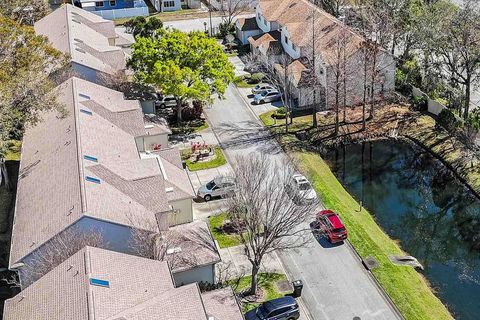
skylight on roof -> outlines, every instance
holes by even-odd
[[[80,52],[85,54],[86,53],[83,49],[79,48],[75,48],[76,51]]]
[[[87,181],[99,184],[101,183],[101,180],[100,179],[89,176],[87,176],[85,177],[86,181]]]
[[[109,281],[104,280],[95,278],[90,278],[90,284],[93,285],[103,287],[109,288]]]
[[[94,114],[89,110],[81,108],[80,111],[81,112],[91,116],[92,115]]]
[[[98,159],[95,157],[87,155],[84,155],[84,159],[87,160],[94,162],[98,162]]]

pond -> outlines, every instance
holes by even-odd
[[[453,176],[446,167],[422,149],[400,140],[393,141],[380,141],[354,145],[342,146],[328,152],[324,156],[337,177],[347,190],[370,211],[381,226],[393,239],[398,239],[403,249],[422,263],[425,269],[423,273],[429,281],[439,297],[449,308],[457,319],[468,320],[479,319],[480,311],[480,201],[458,181]]]

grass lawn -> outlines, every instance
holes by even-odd
[[[244,77],[240,76],[238,77],[236,77],[233,82],[239,88],[252,88],[256,85],[254,84],[250,84],[245,81]]]
[[[195,132],[199,132],[209,127],[208,123],[206,121],[202,120],[197,120],[199,121],[193,121],[184,123],[182,126],[178,126],[175,124],[170,124],[170,128],[172,132],[172,134],[181,134],[179,133],[189,134]]]
[[[265,294],[263,297],[263,299],[255,302],[246,302],[242,301],[242,308],[244,313],[258,306],[261,302],[270,300],[281,297],[290,292],[280,292],[275,284],[279,282],[287,281],[287,277],[283,274],[273,273],[259,273],[258,276],[258,283],[259,287]],[[240,279],[238,287],[236,288],[236,292],[240,293],[244,291],[250,287],[251,281],[251,276],[245,276]],[[236,283],[235,279],[231,283]]]
[[[214,238],[219,244],[220,248],[224,248],[236,246],[241,244],[240,236],[231,234],[227,234],[221,231],[221,227],[223,222],[227,217],[227,213],[221,213],[223,214],[216,215],[209,218],[209,228]]]
[[[302,170],[309,178],[317,192],[321,197],[326,207],[339,212],[349,231],[349,240],[363,259],[372,255],[379,263],[379,267],[372,272],[406,319],[452,319],[451,315],[443,304],[434,294],[425,278],[413,268],[393,265],[387,256],[403,254],[401,249],[394,240],[390,239],[386,233],[379,227],[370,213],[364,209],[358,213],[359,204],[343,187],[330,170],[328,166],[318,154],[309,152],[285,150],[292,156],[298,160]],[[292,134],[280,137],[280,143],[296,138]]]
[[[270,129],[278,133],[283,133],[285,128],[285,119],[276,119],[272,117],[276,110],[272,110],[259,115],[260,120],[262,121],[265,126],[276,126]],[[303,130],[309,128],[312,124],[312,115],[307,115],[305,116],[301,116],[293,118],[293,123],[289,127],[289,131],[294,131]],[[320,117],[317,117],[318,121],[322,121]]]
[[[5,160],[11,160],[18,161],[20,160],[20,156],[21,148],[22,144],[21,141],[15,140],[11,140],[10,143],[10,147],[5,157]]]
[[[182,157],[185,161],[186,159],[186,164],[189,170],[191,171],[195,171],[214,168],[218,167],[227,163],[227,162],[223,153],[220,147],[215,147],[215,153],[216,157],[212,160],[203,162],[195,162],[195,163],[190,161],[189,158],[192,152],[188,149],[182,151]]]

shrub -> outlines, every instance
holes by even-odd
[[[235,27],[233,23],[231,23],[223,22],[219,24],[219,35],[221,38],[225,38],[228,34],[234,34],[235,32]]]
[[[285,107],[280,107],[282,108],[277,108],[272,116],[277,119],[285,119],[287,114]]]
[[[197,101],[193,101],[193,106],[189,107],[185,107],[182,111],[182,119],[185,121],[191,121],[200,119],[203,111],[203,102]]]
[[[258,72],[253,74],[252,74],[249,80],[249,83],[253,84],[257,84],[263,80],[265,76],[263,73]]]
[[[454,113],[447,109],[443,109],[438,116],[438,123],[445,128],[448,132],[453,132],[458,128],[462,126],[462,122]]]
[[[422,96],[413,97],[412,105],[415,110],[423,111],[427,110],[428,104],[428,102],[427,97],[426,97],[422,95]]]

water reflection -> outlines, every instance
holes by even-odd
[[[375,216],[377,221],[390,236],[401,241],[401,246],[409,253],[418,258],[425,268],[425,275],[438,292],[439,296],[452,310],[458,319],[479,319],[480,309],[480,201],[476,198],[452,176],[448,169],[423,150],[399,141],[383,141],[356,145],[342,146],[324,155],[336,175],[350,193],[363,203]]]

